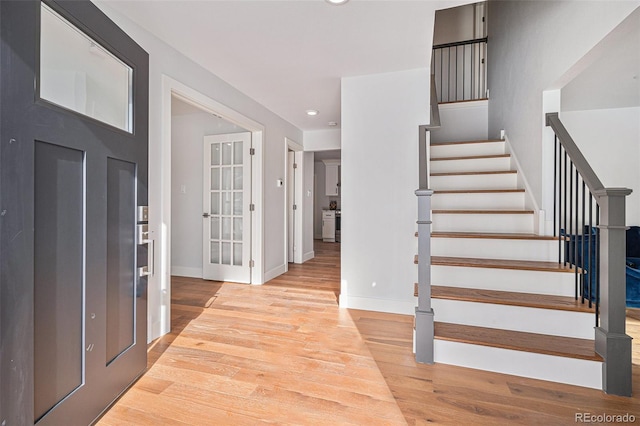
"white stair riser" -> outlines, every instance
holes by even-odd
[[[508,157],[500,157],[498,158],[469,159],[430,161],[430,169],[432,173],[445,172],[458,172],[481,171],[506,171],[511,169],[511,159]]]
[[[430,176],[430,185],[431,189],[438,190],[480,189],[517,189],[517,173],[509,173],[505,174],[494,174],[439,176]]]
[[[434,354],[435,362],[537,379],[598,389],[602,389],[602,362],[547,355],[455,342],[435,339]]]
[[[432,216],[432,230],[442,232],[474,232],[497,233],[533,233],[534,227],[533,214],[462,214],[434,213]]]
[[[525,203],[525,196],[524,192],[501,192],[499,193],[464,193],[442,194],[434,194],[432,197],[432,209],[509,209],[511,210],[524,209]]]
[[[433,237],[431,240],[431,254],[435,256],[461,257],[518,260],[547,261],[558,261],[558,242],[551,240],[528,240],[506,239],[464,238],[449,238]]]
[[[438,265],[431,265],[431,281],[433,285],[439,285],[466,288],[474,288],[492,290],[565,296],[574,296],[575,292],[574,274],[570,273],[539,271],[517,270],[490,268],[480,268]]]
[[[432,158],[445,157],[473,156],[478,155],[498,155],[506,153],[506,145],[504,141],[499,141],[497,142],[477,143],[459,144],[441,145],[433,144],[430,148],[430,155]]]
[[[435,321],[481,327],[485,327],[533,333],[585,339],[594,339],[595,315],[590,313],[568,311],[504,305],[442,299],[432,299],[432,305],[435,315]]]

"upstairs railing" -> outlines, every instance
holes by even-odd
[[[486,98],[487,82],[486,60],[487,48],[487,37],[483,38],[437,45],[433,47],[431,67],[432,71],[435,75],[435,80],[438,96],[438,102],[443,103],[482,99]]]
[[[425,126],[419,126],[419,144],[418,151],[419,171],[419,189],[414,192],[418,198],[418,305],[415,310],[415,336],[416,360],[421,363],[434,363],[434,316],[431,304],[431,247],[430,243],[431,233],[431,196],[433,192],[429,187],[429,148],[430,144],[429,131],[440,128],[440,118],[435,80],[432,73],[431,78],[430,111],[430,124]]]
[[[603,374],[603,390],[608,393],[626,396],[631,396],[631,338],[625,334],[626,277],[625,270],[626,246],[625,197],[632,192],[626,188],[605,188],[584,157],[555,112],[546,115],[546,124],[555,132],[554,153],[554,194],[553,215],[554,235],[558,237],[558,262],[574,268],[575,282],[575,299],[596,307],[596,331],[595,350],[604,359]]]

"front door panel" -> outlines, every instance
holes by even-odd
[[[0,3],[1,34],[0,185],[1,204],[0,239],[1,260],[0,327],[2,342],[0,365],[0,423],[42,425],[89,424],[146,369],[146,277],[139,277],[138,268],[147,264],[146,256],[139,256],[136,235],[136,208],[147,204],[148,98],[148,55],[89,1],[4,1]]]

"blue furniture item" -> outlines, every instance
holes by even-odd
[[[626,262],[626,307],[640,308],[640,257],[627,257]]]
[[[569,263],[578,267],[586,271],[583,283],[583,292],[585,299],[595,302],[597,293],[596,288],[597,281],[596,272],[596,259],[597,255],[596,250],[597,246],[596,244],[597,228],[591,227],[591,233],[589,236],[589,226],[584,226],[583,235],[567,234],[562,228],[559,235],[570,237],[565,243],[565,260]],[[591,297],[588,296],[591,292]]]
[[[626,232],[626,257],[640,258],[640,226],[631,226]]]

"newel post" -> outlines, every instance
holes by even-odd
[[[418,305],[415,310],[415,321],[416,361],[420,363],[426,363],[430,364],[434,363],[434,314],[431,304],[431,247],[430,243],[431,237],[431,197],[434,191],[427,189],[418,189],[415,193],[418,199]]]
[[[415,310],[415,353],[417,362],[434,364],[434,314],[431,303],[431,198],[433,191],[429,189],[429,143],[428,132],[431,126],[419,126],[419,189],[415,191],[418,201],[418,218],[417,222],[418,232],[418,305]]]
[[[626,277],[625,273],[626,239],[625,199],[632,191],[626,188],[606,188],[594,192],[601,209],[600,226],[600,326],[596,327],[595,340],[595,351],[604,358],[602,375],[603,383],[603,389],[606,393],[623,396],[632,396],[632,338],[626,334],[625,326],[626,308]]]

